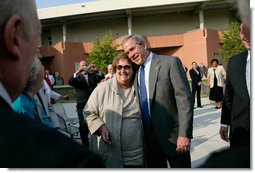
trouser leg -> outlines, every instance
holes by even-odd
[[[166,156],[171,168],[191,168],[191,159],[190,152],[189,152],[185,154],[177,154],[173,156]]]
[[[152,131],[150,132],[145,132],[145,166],[149,168],[167,168],[167,161],[165,156],[157,139],[152,129]]]
[[[195,95],[196,91],[195,87],[192,87],[192,95],[193,107],[195,107]]]
[[[199,107],[203,106],[201,104],[201,86],[198,86],[197,91],[197,106]]]
[[[88,136],[89,132],[87,124],[85,121],[83,113],[83,110],[85,105],[84,104],[80,105],[82,104],[78,105],[77,103],[77,111],[79,119],[79,126],[80,124],[79,128],[81,140],[83,145],[87,147],[89,147],[89,143]]]

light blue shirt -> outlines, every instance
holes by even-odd
[[[38,121],[45,125],[49,127],[52,127],[52,124],[49,117],[47,116],[45,112],[42,108],[33,97],[29,96],[27,93],[23,92],[13,103],[12,106],[15,112],[17,112],[32,119],[36,121]],[[41,117],[39,115],[38,111],[40,111]],[[37,108],[38,106],[39,108],[39,109]]]

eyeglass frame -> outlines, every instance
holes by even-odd
[[[125,66],[119,65],[117,65],[116,68],[118,70],[122,70],[124,67],[124,70],[128,70],[132,69],[132,66],[128,65],[123,65]]]

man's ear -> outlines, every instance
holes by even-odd
[[[6,48],[11,55],[13,55],[13,57],[20,57],[21,51],[20,53],[21,40],[23,36],[21,35],[25,33],[22,32],[22,24],[21,19],[18,15],[14,15],[10,17],[7,22],[4,29],[4,41]]]

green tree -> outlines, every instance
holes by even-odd
[[[245,50],[245,48],[240,38],[240,28],[239,30],[240,25],[241,24],[236,21],[235,21],[225,27],[227,28],[225,32],[223,32],[223,39],[222,37],[223,44],[221,50],[220,48],[220,52],[225,56],[223,56],[223,60],[226,62],[228,62],[230,57],[239,53]]]
[[[112,62],[114,58],[118,53],[117,47],[120,45],[117,45],[113,46],[112,43],[112,34],[109,30],[101,40],[98,39],[93,43],[93,47],[92,51],[89,55],[89,63],[92,64],[96,64],[97,68],[102,72],[107,72],[107,66],[112,63]]]

